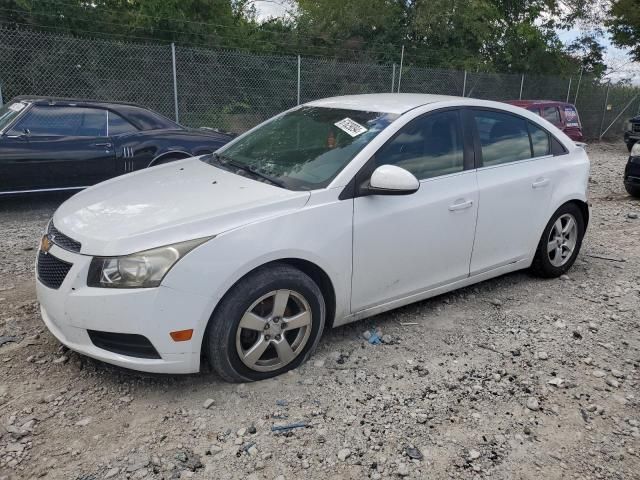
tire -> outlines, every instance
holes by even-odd
[[[572,266],[580,250],[585,231],[584,217],[579,207],[573,203],[567,203],[559,208],[552,216],[545,228],[538,245],[531,268],[532,273],[543,278],[556,278],[566,273]],[[564,231],[569,219],[573,219],[575,226],[574,237],[567,230],[566,239],[563,233],[559,236],[557,221]],[[555,241],[556,246],[551,252],[550,249]]]
[[[632,148],[636,142],[634,141],[628,141],[630,142],[626,142],[626,146],[627,146],[629,153],[632,149]]]
[[[283,263],[272,263],[258,269],[236,283],[223,298],[212,315],[206,332],[203,346],[210,365],[224,379],[231,382],[256,381],[274,377],[299,366],[310,356],[317,346],[325,324],[325,301],[317,284],[302,271]],[[306,326],[292,327],[294,321],[298,324],[308,320]],[[284,344],[290,345],[288,350]],[[306,311],[311,317],[305,316]]]
[[[625,183],[625,188],[629,195],[636,198],[640,198],[640,186],[636,185],[632,185],[627,183]]]

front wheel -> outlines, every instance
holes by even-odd
[[[255,381],[273,377],[299,366],[309,357],[317,345],[325,324],[325,303],[320,289],[311,278],[299,270],[283,263],[273,263],[260,268],[238,282],[223,298],[210,320],[205,339],[204,349],[211,365],[225,380],[234,382]]]
[[[573,203],[569,203],[562,206],[556,211],[546,226],[538,245],[531,269],[535,275],[545,278],[553,278],[558,277],[567,272],[573,264],[580,250],[585,231],[584,217],[579,207]]]

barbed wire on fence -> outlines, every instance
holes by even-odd
[[[135,102],[172,117],[178,117],[185,126],[205,126],[240,132],[285,109],[319,98],[348,94],[398,91],[462,96],[502,101],[520,99],[540,99],[572,102],[577,105],[586,138],[618,138],[626,119],[640,113],[640,88],[609,83],[582,74],[565,77],[459,71],[413,65],[407,56],[402,65],[340,60],[315,56],[269,55],[196,46],[144,43],[104,38],[81,38],[59,33],[44,32],[0,26],[0,93],[5,100],[18,95],[60,96]]]

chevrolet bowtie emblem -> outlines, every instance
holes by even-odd
[[[45,253],[46,255],[50,249],[52,245],[52,243],[48,237],[47,235],[44,235],[41,240],[41,244],[40,247],[41,251]]]

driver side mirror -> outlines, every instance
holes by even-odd
[[[382,165],[375,169],[367,185],[362,186],[363,193],[370,195],[406,195],[414,193],[419,189],[420,184],[417,178],[410,172],[400,167],[393,165]]]

